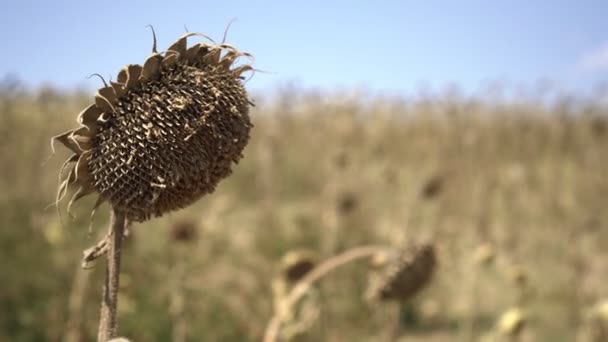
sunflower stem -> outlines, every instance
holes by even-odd
[[[107,254],[107,265],[103,289],[97,342],[105,342],[117,336],[117,309],[121,256],[121,248],[126,221],[125,214],[113,208],[111,216],[109,246]]]
[[[298,281],[283,300],[281,307],[286,308],[286,311],[291,311],[291,309],[310,288],[318,281],[339,267],[359,259],[371,257],[378,253],[386,251],[390,248],[383,246],[361,246],[346,251],[341,254],[331,257],[314,268],[300,280]],[[267,325],[263,341],[266,342],[274,342],[279,341],[279,336],[284,317],[282,312],[275,312],[273,317],[270,320]]]

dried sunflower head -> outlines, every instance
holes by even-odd
[[[299,281],[315,267],[317,262],[317,256],[313,251],[305,250],[293,250],[284,255],[281,260],[281,274],[287,281],[291,283]]]
[[[409,299],[429,284],[436,266],[436,254],[433,244],[423,244],[421,245],[414,245],[402,251],[387,267],[376,283],[372,284],[367,293],[368,298],[382,300],[399,300],[401,301]]]
[[[152,55],[141,65],[129,64],[118,73],[117,80],[98,90],[94,103],[83,110],[78,117],[79,127],[56,136],[53,140],[59,141],[73,152],[60,171],[60,184],[56,200],[61,201],[72,185],[75,190],[67,211],[75,201],[89,194],[99,193],[98,205],[106,200],[115,208],[124,212],[129,221],[140,222],[189,205],[204,195],[213,191],[220,180],[230,174],[232,163],[238,162],[247,143],[252,125],[249,116],[249,106],[253,104],[248,99],[241,74],[253,68],[248,64],[233,66],[240,56],[252,57],[227,44],[199,43],[187,48],[187,37],[204,35],[190,32],[181,37],[163,53],[157,53],[155,40]]]

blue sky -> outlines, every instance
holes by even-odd
[[[4,0],[0,6],[0,42],[3,47],[0,56],[0,76],[12,72],[29,85],[53,84],[63,88],[100,86],[97,79],[85,79],[89,74],[115,75],[124,64],[143,62],[151,49],[151,34],[146,25],[155,25],[161,51],[185,31],[184,24],[191,31],[203,32],[219,40],[229,19],[238,18],[229,31],[228,41],[256,56],[256,66],[271,73],[255,75],[248,86],[256,90],[270,90],[291,80],[302,86],[326,89],[361,87],[378,91],[411,92],[423,84],[438,87],[454,82],[469,92],[492,80],[500,80],[512,85],[534,86],[538,80],[549,79],[572,91],[583,92],[608,78],[608,1],[563,1],[559,0],[517,1],[220,1],[56,1]]]

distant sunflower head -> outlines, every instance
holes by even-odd
[[[60,171],[60,184],[56,201],[61,200],[70,189],[75,189],[67,211],[75,201],[87,195],[96,193],[100,196],[97,205],[105,201],[124,213],[130,221],[140,222],[189,205],[208,193],[213,192],[219,181],[231,173],[232,163],[238,162],[247,143],[252,125],[249,116],[250,102],[243,84],[242,73],[253,69],[250,64],[234,65],[238,57],[252,57],[227,44],[201,43],[188,47],[186,38],[205,35],[189,33],[181,37],[163,53],[158,53],[154,42],[153,52],[142,65],[130,64],[119,71],[116,81],[98,90],[93,103],[80,113],[77,120],[81,126],[54,137],[73,152]]]
[[[284,279],[291,283],[299,281],[311,271],[317,265],[317,257],[315,252],[308,250],[292,250],[284,255],[281,260],[281,274],[283,275]]]
[[[386,267],[377,281],[368,290],[367,294],[369,299],[403,301],[412,297],[427,286],[431,280],[437,263],[435,250],[433,244],[422,244],[420,245],[413,245],[399,253]]]
[[[179,243],[183,243],[194,242],[197,238],[197,226],[195,222],[191,220],[183,219],[178,221],[171,224],[170,229],[170,236],[172,240]]]

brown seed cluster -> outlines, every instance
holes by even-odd
[[[420,245],[415,245],[401,252],[393,262],[387,266],[386,272],[382,276],[379,282],[369,290],[369,296],[374,299],[385,300],[398,300],[402,301],[410,298],[429,284],[434,272],[436,265],[436,254],[433,245],[429,244],[424,244]]]
[[[317,261],[316,253],[308,250],[293,250],[284,255],[281,261],[281,273],[286,280],[293,283],[298,281],[308,274],[316,265]]]
[[[187,38],[201,34],[190,33],[181,37],[162,54],[157,53],[155,45],[152,54],[143,65],[128,65],[121,70],[116,81],[98,90],[94,103],[81,112],[78,119],[81,126],[54,138],[74,152],[61,169],[61,178],[66,167],[72,166],[59,188],[58,201],[65,196],[69,186],[74,184],[77,189],[68,206],[83,196],[93,193],[100,194],[98,204],[107,200],[114,208],[124,211],[129,220],[140,222],[189,205],[208,193],[213,192],[219,181],[231,173],[232,163],[238,162],[247,143],[252,125],[248,114],[251,103],[243,86],[241,74],[253,68],[247,64],[233,68],[233,63],[241,56],[252,57],[227,44],[199,43],[187,49]]]

